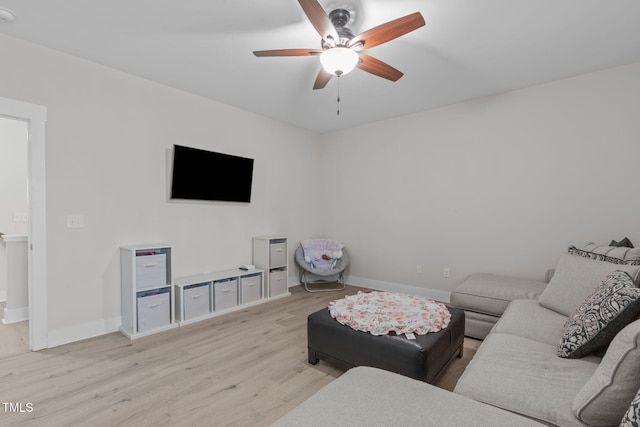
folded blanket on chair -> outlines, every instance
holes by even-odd
[[[334,268],[337,262],[343,255],[342,250],[344,246],[341,242],[335,239],[311,239],[301,241],[301,244],[306,262],[310,265],[312,269],[327,270]]]

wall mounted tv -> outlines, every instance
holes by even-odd
[[[171,199],[181,199],[234,202],[250,202],[251,196],[253,169],[254,159],[241,157],[177,145],[174,145],[173,169],[172,174]]]

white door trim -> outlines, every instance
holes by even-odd
[[[47,298],[46,267],[46,204],[45,149],[45,125],[47,113],[46,107],[15,100],[0,97],[0,116],[28,122],[28,145],[29,207],[28,267],[29,307],[29,337],[31,350],[35,351],[48,347]]]

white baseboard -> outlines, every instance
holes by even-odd
[[[429,298],[439,302],[448,303],[450,302],[450,293],[452,292],[419,287],[403,284],[383,281],[355,276],[348,276],[346,279],[346,284],[364,287],[376,290],[391,292],[403,293],[409,295]]]
[[[48,334],[48,347],[50,348],[101,335],[118,331],[118,329],[121,323],[121,317],[117,317],[109,319],[76,325],[69,327],[54,330],[50,330]]]
[[[4,314],[3,323],[8,324],[15,323],[28,320],[29,318],[29,312],[28,307],[23,307],[16,309],[12,309],[4,308]]]
[[[97,321],[49,331],[48,336],[48,347],[50,348],[118,331],[121,324],[121,318],[117,317],[101,321]],[[349,285],[359,286],[382,291],[405,293],[405,294],[426,297],[441,302],[449,303],[450,299],[450,292],[425,288],[390,282],[382,281],[354,276],[348,276],[346,282]],[[300,286],[301,283],[290,283],[288,287]],[[28,309],[27,307],[26,314],[22,320],[28,320]],[[5,324],[7,319],[7,311],[5,308]]]

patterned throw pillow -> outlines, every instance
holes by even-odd
[[[640,265],[640,259],[623,259],[585,250],[578,249],[574,246],[569,246],[568,251],[569,254],[580,256],[585,258],[608,262],[610,263],[624,265]]]
[[[640,289],[636,287],[630,276],[625,272],[616,270],[605,277],[604,281],[595,290],[569,317],[565,324],[561,343],[557,349],[557,356],[565,358],[577,358],[585,356],[603,346],[608,345],[615,335],[636,317],[640,311]]]
[[[620,427],[640,427],[640,389],[631,403],[629,408],[625,414],[620,424]]]

